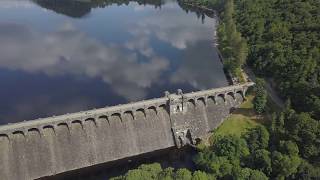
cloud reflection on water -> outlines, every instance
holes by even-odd
[[[200,20],[191,20],[185,17],[187,15],[184,13],[176,13],[176,8],[164,8],[161,12],[157,12],[151,16],[146,17],[137,23],[136,29],[133,31],[143,33],[147,36],[151,32],[155,34],[159,40],[170,43],[174,47],[178,49],[186,49],[189,44],[194,44],[200,41],[204,40],[209,41],[213,39],[213,34],[215,27],[215,23],[216,23],[215,19],[207,18],[203,25]],[[194,14],[190,18],[194,19]],[[144,29],[149,31],[143,31]]]
[[[83,33],[77,30],[71,24],[66,24],[57,31],[46,34],[42,34],[22,25],[14,24],[0,24],[0,66],[12,70],[20,70],[32,73],[42,72],[49,76],[74,75],[86,76],[94,78],[99,77],[105,82],[112,85],[116,92],[130,100],[133,100],[145,97],[146,93],[143,89],[150,87],[152,83],[159,77],[160,73],[168,67],[168,60],[157,56],[150,57],[147,62],[139,63],[136,54],[124,51],[120,46],[112,44],[106,45],[88,37]]]
[[[104,41],[85,31],[73,20],[60,20],[60,26],[45,32],[25,23],[19,22],[8,23],[0,18],[0,70],[19,71],[31,76],[38,75],[45,75],[49,84],[54,78],[65,77],[71,77],[75,79],[84,77],[93,81],[100,80],[109,88],[108,92],[112,98],[123,98],[129,101],[140,100],[148,97],[161,96],[164,89],[186,87],[190,89],[204,89],[226,85],[226,81],[222,70],[222,66],[218,60],[211,44],[215,23],[214,19],[209,18],[202,24],[200,20],[195,20],[195,14],[187,15],[181,10],[177,4],[171,3],[163,5],[161,11],[150,8],[139,8],[138,12],[144,15],[136,17],[128,15],[131,19],[128,24],[124,27],[129,35],[123,42]],[[45,95],[38,96],[35,92],[33,96],[25,99],[20,99],[10,103],[10,110],[16,113],[13,118],[25,119],[38,111],[45,112],[49,114],[60,114],[95,107],[94,94],[77,94],[67,99],[54,100],[55,95],[50,91]],[[167,52],[159,51],[158,43],[166,45]],[[71,91],[61,84],[61,93],[67,91],[72,96]],[[103,16],[99,16],[95,21],[103,23]],[[130,4],[129,7],[137,10],[138,4]],[[90,21],[93,16],[81,21]],[[27,104],[32,100],[34,104]]]
[[[34,6],[34,4],[28,0],[1,0],[0,4],[0,8],[3,9],[17,8],[17,7],[21,8],[21,7],[25,8],[29,8]]]

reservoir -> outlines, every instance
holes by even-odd
[[[74,0],[0,0],[0,124],[12,123],[27,120],[120,104],[163,96],[165,91],[176,92],[178,88],[186,92],[226,86],[228,83],[223,71],[223,67],[216,52],[215,41],[216,18],[214,14],[200,12],[180,5],[175,1],[154,1]]]

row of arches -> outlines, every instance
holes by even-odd
[[[189,97],[188,102],[194,104],[192,105],[196,106],[198,102],[202,102],[205,105],[207,105],[208,100],[210,100],[216,104],[219,104],[219,99],[224,103],[226,103],[228,97],[231,97],[233,101],[234,100],[237,100],[237,97],[241,97],[243,100],[245,95],[244,95],[242,90],[238,90],[240,91],[233,91],[225,93],[216,94],[214,95],[206,95],[198,97],[190,98]]]
[[[0,138],[5,138],[10,139],[10,136],[19,134],[25,137],[29,133],[37,133],[41,136],[42,129],[51,128],[55,133],[55,129],[59,127],[59,126],[63,126],[67,127],[70,132],[72,124],[78,124],[83,130],[85,123],[89,122],[93,123],[95,127],[98,127],[99,125],[98,121],[105,120],[110,126],[110,119],[119,119],[122,123],[125,118],[123,117],[129,117],[134,120],[137,119],[137,116],[147,118],[148,113],[152,112],[157,115],[161,109],[167,111],[167,103],[162,103],[156,104],[141,108],[137,108],[134,110],[128,110],[112,112],[104,114],[98,115],[92,115],[92,117],[87,117],[79,119],[71,120],[66,120],[62,122],[57,123],[53,125],[39,125],[38,127],[34,127],[21,130],[13,130],[12,133],[6,133],[0,134]],[[199,101],[206,105],[209,99],[219,105],[219,98],[222,102],[226,102],[227,97],[231,97],[235,101],[238,95],[244,98],[245,94],[244,95],[244,90],[236,90],[238,91],[233,91],[216,94],[211,95],[207,94],[200,96],[196,97],[188,98],[188,102],[196,106]]]
[[[0,138],[5,138],[10,139],[11,135],[21,135],[25,137],[30,133],[38,133],[41,137],[42,133],[42,130],[50,128],[51,129],[55,132],[55,129],[60,128],[58,127],[63,126],[67,127],[68,131],[70,131],[73,124],[77,124],[81,126],[82,129],[84,129],[84,124],[89,122],[94,124],[95,128],[99,126],[99,121],[105,121],[110,125],[111,118],[112,119],[119,119],[122,123],[124,119],[124,117],[129,117],[134,120],[137,119],[137,116],[145,118],[147,118],[149,113],[158,114],[160,110],[161,109],[165,110],[166,108],[166,104],[161,104],[157,106],[150,106],[146,108],[139,108],[135,110],[129,110],[110,113],[103,114],[99,115],[93,115],[93,117],[88,117],[80,119],[82,120],[77,119],[73,120],[67,120],[55,124],[41,125],[37,127],[27,128],[22,129],[24,130],[13,130],[12,133],[6,133],[0,134]]]

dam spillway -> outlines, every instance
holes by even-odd
[[[75,113],[6,125],[0,127],[0,158],[1,164],[0,168],[1,180],[26,180],[49,176],[65,172],[138,155],[175,146],[179,148],[189,144],[193,145],[221,124],[234,108],[238,107],[244,100],[247,89],[254,84],[250,82],[242,84],[184,94],[180,90],[175,94],[166,93],[165,97],[127,104]]]

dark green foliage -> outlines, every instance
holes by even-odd
[[[233,175],[233,179],[246,180],[268,180],[268,178],[263,172],[256,170],[255,170],[248,168],[242,168],[244,169],[239,169],[241,170]]]
[[[292,175],[297,172],[298,166],[300,165],[301,159],[296,155],[294,156],[281,153],[277,151],[274,151],[272,154],[272,162],[273,176],[279,178],[277,179],[282,179],[291,175]]]
[[[320,167],[316,167],[304,160],[302,160],[299,167],[298,166],[298,171],[295,176],[296,179],[301,179],[305,180],[314,179],[319,179],[320,175]]]
[[[219,137],[213,147],[213,149],[218,156],[224,156],[231,160],[234,159],[238,159],[238,158],[247,156],[249,153],[249,149],[248,149],[246,141],[244,139],[234,136],[225,136],[223,137]]]
[[[161,165],[156,163],[154,164],[146,165],[142,165],[137,169],[128,171],[128,173],[120,179],[133,180],[148,180],[157,179],[158,175],[162,170]]]
[[[283,96],[292,100],[293,107],[297,110],[311,113],[314,118],[320,119],[319,109],[320,85],[320,15],[319,6],[320,8],[320,0],[258,0],[254,1],[250,0],[236,0],[236,13],[237,28],[248,41],[249,48],[248,59],[249,64],[253,67],[256,73],[273,78],[277,85]]]
[[[298,148],[301,156],[312,161],[319,161],[320,157],[320,144],[319,140],[320,136],[320,122],[314,119],[307,113],[303,113],[297,114],[292,110],[288,110],[281,113],[273,120],[271,128],[271,134],[273,134],[273,144],[282,144],[277,140],[283,139],[290,140],[298,145]]]
[[[273,162],[274,176],[286,177],[296,173],[300,176],[307,177],[313,177],[317,176],[319,178],[319,174],[314,173],[314,169],[319,169],[318,167],[311,164],[312,163],[319,163],[320,157],[320,144],[319,140],[320,136],[319,121],[312,119],[310,115],[305,113],[301,113],[299,114],[292,110],[288,109],[281,113],[274,118],[270,130],[273,137],[272,144],[273,142],[273,147],[277,149],[273,154],[272,158]],[[301,161],[304,164],[299,165]],[[304,160],[300,158],[306,158]],[[295,168],[299,167],[298,170]]]
[[[163,171],[158,174],[158,179],[165,180],[172,180],[174,176],[174,169],[169,167],[169,168],[164,169]]]
[[[217,138],[214,145],[211,149],[207,149],[202,152],[200,152],[194,157],[194,161],[197,165],[200,168],[215,175],[218,178],[229,178],[233,177],[235,173],[241,171],[241,166],[240,168],[241,163],[249,154],[249,150],[245,140],[241,138],[234,136],[226,136]]]
[[[301,160],[299,156],[299,151],[298,147],[295,142],[289,141],[280,141],[279,149],[280,151],[281,152],[275,151],[272,154],[272,161],[273,175],[278,178],[284,178],[294,174],[297,173],[298,168],[301,162]]]
[[[270,140],[271,144],[269,151],[272,152],[272,178],[282,178],[288,177],[294,178],[294,176],[319,178],[313,170],[317,168],[316,163],[320,163],[320,149],[319,142],[320,134],[319,130],[320,108],[320,13],[319,9],[320,5],[320,1],[316,0],[258,0],[254,1],[250,0],[235,0],[237,28],[248,41],[249,52],[247,61],[254,69],[256,73],[272,78],[276,83],[283,97],[290,99],[292,101],[284,112],[274,116],[270,128]],[[263,108],[261,108],[266,101],[266,96],[261,95],[263,91],[256,90],[258,96],[255,98],[255,108],[257,112],[261,113]],[[292,106],[297,111],[306,113],[297,113],[293,110],[288,109]],[[251,151],[253,149],[250,145],[250,139],[246,138]],[[257,158],[255,154],[251,163],[255,162]]]
[[[320,132],[319,130],[320,126],[319,121],[317,121],[311,118],[310,115],[306,114],[307,113],[303,113],[296,115],[296,114],[291,117],[288,118],[287,129],[288,129],[287,133],[290,138],[299,144],[301,151],[302,156],[305,158],[310,158],[319,157],[320,149],[320,142],[318,141],[320,137]]]
[[[192,175],[190,171],[186,169],[183,168],[183,169],[176,170],[178,171],[175,173],[175,179],[178,180],[190,180],[192,179]]]
[[[230,176],[232,173],[233,163],[239,164],[239,161],[233,161],[233,162],[228,159],[228,157],[221,156],[217,156],[212,150],[205,150],[207,151],[200,152],[194,157],[194,161],[200,169],[211,173],[217,176],[217,177],[221,177]]]
[[[192,180],[215,180],[216,178],[212,175],[210,175],[204,172],[200,171],[196,171],[193,173]]]
[[[278,139],[283,139],[285,135],[285,126],[284,128],[285,122],[285,117],[284,113],[280,113],[279,115],[273,114],[272,120],[270,128],[271,139],[271,143],[272,141],[274,145],[278,141],[280,140]]]
[[[218,47],[221,52],[224,59],[223,61],[225,68],[231,72],[235,77],[241,76],[241,67],[246,61],[248,50],[247,44],[245,39],[241,37],[241,33],[237,31],[236,27],[236,23],[233,17],[234,15],[234,5],[233,0],[225,0],[224,5],[224,10],[221,14],[222,21],[218,28]]]
[[[253,152],[260,149],[267,149],[269,144],[269,135],[270,137],[268,130],[263,126],[257,126],[256,128],[250,129],[248,133],[245,136],[245,138],[247,142],[249,148],[251,152]]]
[[[135,169],[128,171],[125,175],[117,177],[112,178],[109,180],[215,180],[214,176],[201,171],[196,171],[193,173],[190,171],[186,169],[179,169],[175,172],[173,168],[168,167],[170,168],[162,169],[160,165],[161,164],[156,163],[152,164],[144,164]]]
[[[253,169],[255,169],[265,173],[266,175],[270,175],[272,171],[271,162],[270,152],[267,150],[263,149],[259,149],[259,150],[254,151],[249,158],[248,162],[248,166]]]
[[[270,177],[279,179],[300,177],[308,179],[308,177],[319,178],[318,168],[320,161],[320,86],[320,0],[254,0],[239,0],[231,1],[225,0],[224,10],[221,14],[222,22],[218,30],[219,42],[219,48],[225,58],[225,66],[234,73],[243,62],[238,60],[233,50],[238,49],[232,42],[240,42],[240,32],[248,41],[248,62],[254,69],[256,73],[272,78],[283,96],[291,100],[285,111],[273,117],[270,127],[270,141],[265,129],[252,129],[245,137],[251,153],[244,162],[232,155],[237,163],[230,163],[228,157],[234,151],[222,148],[215,153],[211,153],[209,161],[228,165],[232,164],[233,177],[240,177],[244,178],[249,170],[244,167],[261,171]],[[259,113],[263,113],[268,99],[263,80],[257,78],[256,95],[254,102],[254,108]],[[222,144],[217,143],[215,147],[228,147],[229,143]],[[298,113],[290,109],[291,105],[297,111],[306,113]]]
[[[253,102],[254,104],[254,108],[256,112],[260,114],[264,112],[267,102],[267,91],[265,89],[265,81],[263,79],[257,78],[256,81],[255,90],[255,94],[256,94]]]
[[[214,175],[219,179],[226,179],[230,178],[241,179],[253,179],[257,177],[261,179],[273,178],[276,179],[294,178],[296,176],[318,178],[320,173],[316,173],[319,168],[303,159],[304,155],[304,151],[307,147],[313,155],[312,162],[319,160],[318,149],[320,149],[319,142],[315,139],[320,139],[319,126],[318,122],[314,120],[309,116],[305,114],[298,114],[292,110],[288,109],[275,117],[270,127],[271,139],[268,131],[265,127],[259,126],[250,130],[241,138],[232,136],[218,137],[211,149],[207,149],[197,154],[194,159],[195,162],[199,168]],[[307,124],[315,126],[312,130]]]
[[[267,175],[270,175],[272,171],[270,153],[267,149],[269,148],[269,135],[270,137],[268,130],[263,126],[256,126],[258,127],[249,130],[244,136],[245,140],[246,140],[251,153],[248,157],[246,163],[247,166],[253,169],[259,170],[260,171]]]
[[[291,156],[298,156],[299,150],[297,144],[291,141],[280,141],[279,149],[282,153],[287,154]]]

